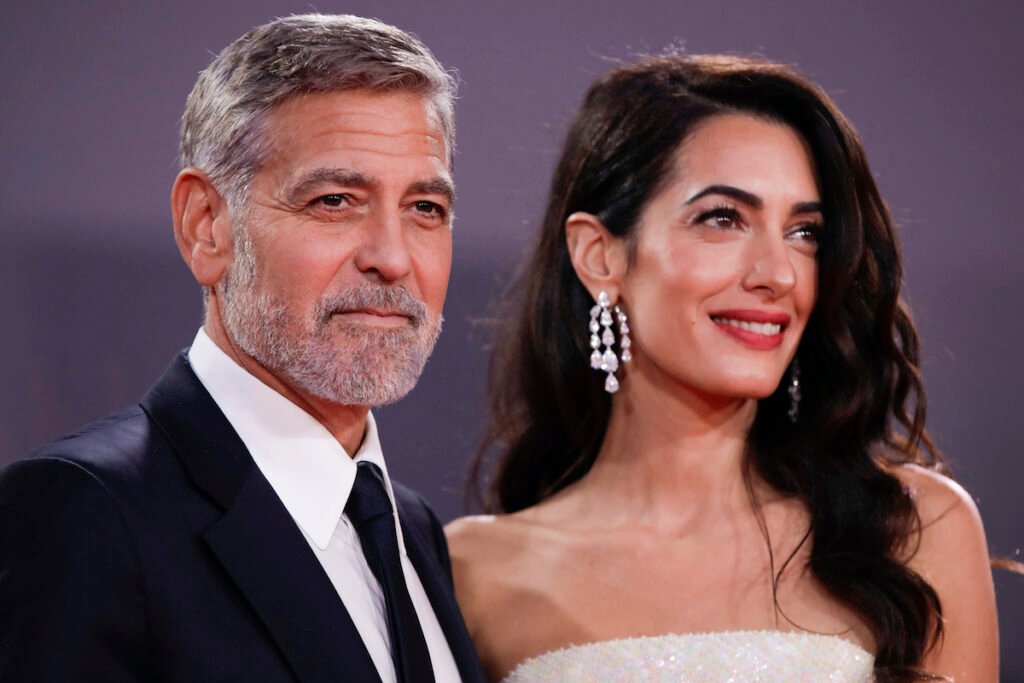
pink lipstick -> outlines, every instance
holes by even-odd
[[[791,322],[791,317],[785,313],[751,309],[736,309],[713,312],[710,317],[720,330],[750,348],[761,350],[769,350],[777,348],[782,342],[785,330]]]

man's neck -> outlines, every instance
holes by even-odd
[[[204,325],[204,330],[214,344],[234,362],[247,372],[309,414],[328,430],[340,444],[351,458],[357,453],[363,441],[367,424],[368,406],[341,405],[312,395],[283,380],[262,365],[235,344],[219,321],[208,319]]]

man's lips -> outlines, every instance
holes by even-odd
[[[750,347],[764,350],[776,348],[781,344],[785,330],[791,322],[791,317],[787,314],[780,312],[751,309],[737,309],[711,312],[710,318],[721,331]]]
[[[383,309],[361,308],[335,311],[332,315],[342,317],[347,320],[363,324],[386,327],[398,327],[416,323],[414,316],[400,311]]]

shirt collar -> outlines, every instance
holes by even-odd
[[[322,551],[328,547],[352,489],[357,471],[356,462],[364,460],[374,463],[381,469],[393,509],[397,509],[373,414],[368,412],[364,439],[353,459],[328,430],[308,413],[241,367],[212,341],[201,327],[190,349],[188,357],[193,370],[232,426],[298,526]],[[405,552],[401,529],[395,517],[400,551]]]

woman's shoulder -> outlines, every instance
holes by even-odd
[[[537,546],[534,526],[523,521],[520,515],[482,515],[463,517],[450,522],[445,528],[452,564],[452,570],[457,599],[471,633],[477,643],[477,647],[489,651],[489,645],[481,639],[485,630],[489,632],[495,628],[493,621],[496,616],[501,620],[517,607],[517,589],[524,577],[536,575],[539,563],[544,561],[534,550]],[[487,660],[485,651],[480,654]]]
[[[500,517],[493,515],[471,515],[455,519],[444,526],[444,530],[449,546],[449,550],[453,559],[472,561],[476,559],[485,559],[491,556],[494,549],[500,547],[501,543],[496,537],[496,532],[500,533],[504,525]]]
[[[977,505],[964,488],[950,478],[934,470],[915,465],[902,465],[893,470],[915,503],[920,520],[920,530],[906,545],[906,563],[936,591],[940,601],[945,635],[941,643],[929,653],[924,663],[925,668],[961,680],[995,680],[998,644],[994,593],[987,542]]]
[[[933,469],[913,464],[905,464],[893,468],[892,472],[902,483],[914,502],[921,522],[920,539],[922,543],[932,539],[942,539],[942,545],[960,546],[965,541],[984,542],[984,534],[980,515],[976,503],[965,489],[953,479]]]
[[[460,563],[466,566],[484,564],[505,565],[512,559],[520,555],[533,541],[535,528],[524,519],[521,514],[503,515],[475,515],[458,518],[445,526],[445,530],[453,563]]]
[[[981,518],[977,505],[967,491],[953,479],[933,469],[913,464],[905,464],[893,468],[892,472],[901,482],[913,501],[921,524],[905,545],[906,559],[909,566],[929,580],[953,573],[988,571],[988,550]]]

